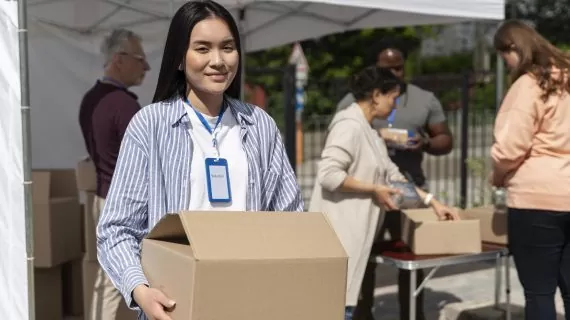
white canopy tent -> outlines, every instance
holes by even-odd
[[[99,45],[108,30],[119,27],[128,28],[140,34],[152,69],[143,85],[133,90],[138,94],[142,105],[149,104],[154,90],[165,37],[170,18],[183,2],[166,0],[61,0],[25,1],[5,0],[0,3],[0,69],[0,150],[4,150],[0,162],[0,254],[0,286],[5,293],[0,300],[0,314],[10,320],[29,319],[28,310],[33,310],[32,300],[28,298],[29,282],[27,274],[33,255],[26,253],[26,225],[29,213],[24,204],[29,200],[29,168],[73,168],[78,160],[86,154],[77,120],[78,108],[82,95],[102,73],[102,63],[99,53]],[[504,16],[504,0],[335,0],[291,1],[217,0],[229,8],[240,25],[245,39],[245,49],[250,52],[343,31],[367,28],[452,23],[477,19],[488,20],[502,20]],[[25,16],[25,8],[29,22],[18,18],[18,12]],[[28,101],[31,101],[31,117],[26,113]]]

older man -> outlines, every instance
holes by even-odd
[[[143,50],[140,37],[128,30],[121,29],[112,31],[102,44],[102,52],[105,58],[104,74],[84,96],[80,106],[79,121],[87,150],[96,167],[97,187],[93,210],[95,226],[102,208],[110,185],[123,136],[131,118],[141,109],[136,95],[129,90],[130,87],[140,85],[144,78],[146,72],[150,69]],[[115,320],[122,297],[103,271],[99,269],[97,274],[90,311],[86,310],[86,319],[95,320]]]

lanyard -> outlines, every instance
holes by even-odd
[[[388,125],[388,127],[392,127],[395,118],[396,112],[396,108],[398,107],[394,107],[391,112],[387,119]],[[398,105],[399,101],[399,97],[395,99],[395,102],[396,106]]]
[[[189,103],[188,99],[185,99],[185,101],[192,109],[195,113],[198,118],[203,125],[210,134],[213,135],[212,142],[213,146],[216,150],[217,156],[218,159],[220,154],[219,149],[219,145],[217,139],[217,134],[216,130],[221,122],[224,113],[226,109],[226,107],[225,103],[223,104],[221,109],[217,120],[213,130],[207,120],[204,117],[200,112],[193,108],[191,104]]]

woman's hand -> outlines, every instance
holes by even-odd
[[[401,194],[400,190],[383,185],[379,185],[374,188],[373,195],[374,199],[378,204],[382,206],[388,210],[398,210],[398,206],[393,202],[392,198],[394,195]]]
[[[173,320],[166,314],[165,309],[170,309],[175,306],[175,302],[169,299],[163,292],[159,290],[154,288],[150,288],[145,285],[138,285],[133,291],[133,297],[135,301],[142,310],[147,317],[151,320]]]
[[[439,220],[460,220],[460,218],[457,212],[446,206],[434,199],[430,204],[434,211],[437,216],[438,216]]]

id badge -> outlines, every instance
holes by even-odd
[[[206,158],[205,161],[206,170],[207,188],[209,200],[212,203],[228,203],[232,201],[228,166],[227,160],[222,158]]]

